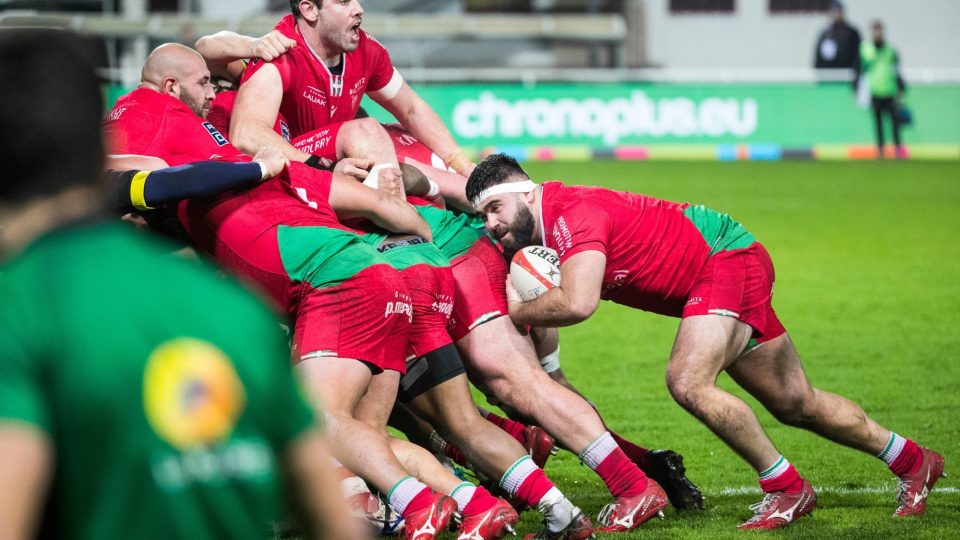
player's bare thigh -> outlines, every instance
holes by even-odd
[[[365,393],[359,401],[354,412],[354,418],[361,421],[374,428],[385,432],[388,418],[395,402],[400,380],[400,373],[389,369],[373,375]]]
[[[352,416],[371,382],[372,373],[369,367],[361,361],[346,359],[317,357],[300,361],[294,367],[296,373],[312,400],[319,402],[328,413]]]
[[[750,326],[734,318],[718,315],[699,315],[683,318],[680,323],[668,364],[668,383],[713,384],[718,374],[730,365],[745,348],[753,331]]]
[[[509,379],[519,386],[532,383],[538,376],[536,372],[543,372],[539,365],[533,344],[529,337],[521,334],[508,316],[501,316],[477,326],[456,343],[471,379],[476,379],[488,384],[497,379]]]
[[[727,369],[730,377],[773,412],[794,410],[807,400],[813,397],[814,391],[805,373],[798,353],[788,333],[784,333],[778,337],[743,352]]]

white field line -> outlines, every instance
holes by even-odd
[[[847,494],[890,494],[892,497],[896,492],[896,485],[888,486],[868,486],[856,488],[849,488],[830,486],[814,486],[816,493]],[[751,486],[742,486],[740,487],[728,487],[717,490],[704,491],[706,496],[759,495],[762,493],[759,487]],[[949,486],[943,487],[935,487],[931,493],[936,494],[960,494],[960,488]]]

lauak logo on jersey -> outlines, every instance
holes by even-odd
[[[322,107],[326,107],[326,99],[323,91],[313,86],[308,85],[304,91],[303,96],[305,99],[318,106]]]
[[[181,450],[201,445],[213,444],[228,437],[245,406],[244,388],[226,354],[208,342],[191,338],[178,338],[164,343],[155,349],[148,360],[144,375],[143,399],[147,419],[151,427],[164,441]]]

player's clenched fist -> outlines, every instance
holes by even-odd
[[[261,58],[266,61],[271,61],[297,45],[296,41],[287,37],[277,30],[273,30],[255,41],[252,50],[252,57]]]

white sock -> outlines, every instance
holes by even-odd
[[[476,486],[469,482],[463,482],[458,485],[450,492],[450,496],[457,502],[459,511],[462,512],[466,506],[474,496],[476,490]]]
[[[569,525],[577,508],[562,494],[558,488],[554,486],[545,494],[538,504],[538,509],[544,517],[544,521],[548,529],[552,532],[560,532]]]
[[[528,455],[524,455],[508,468],[501,479],[499,485],[505,491],[511,496],[515,496],[517,491],[528,476],[538,469],[536,465]]]
[[[617,444],[608,431],[605,431],[601,436],[588,445],[586,449],[578,456],[582,463],[595,470],[603,460],[607,458],[612,452],[618,448]]]
[[[759,473],[760,480],[764,481],[771,480],[780,476],[788,470],[790,466],[790,462],[780,455],[772,466]]]
[[[390,490],[387,497],[390,504],[398,513],[403,514],[411,501],[427,486],[409,475],[396,483]]]
[[[889,466],[895,461],[902,451],[906,442],[906,439],[899,435],[891,431],[890,439],[882,452],[877,456],[881,459]]]

